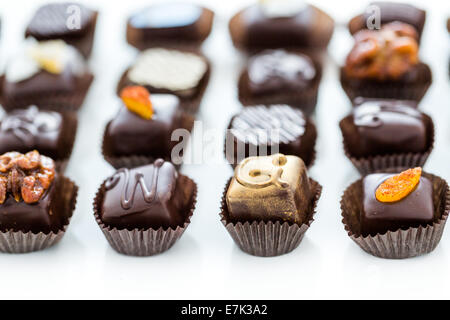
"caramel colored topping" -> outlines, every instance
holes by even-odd
[[[50,187],[55,175],[55,168],[53,160],[44,156],[41,156],[38,151],[34,150],[25,154],[14,152],[9,152],[0,156],[0,204],[3,204],[6,199],[8,193],[11,193],[18,203],[22,198],[25,203],[34,203],[39,201],[46,190]]]
[[[419,183],[422,171],[420,167],[415,168],[406,170],[401,173],[386,180],[377,188],[376,193],[376,198],[378,201],[387,203],[394,202],[401,200],[410,194],[415,188]]]
[[[38,42],[30,51],[31,56],[39,65],[42,69],[50,73],[56,74],[60,74],[64,71],[65,63],[64,55],[67,45],[61,40],[52,40],[46,41]]]
[[[143,118],[148,120],[152,118],[153,112],[152,105],[150,99],[150,93],[144,87],[140,86],[128,86],[121,91],[121,98],[128,109]]]
[[[393,22],[383,26],[380,30],[362,30],[355,34],[355,44],[346,61],[345,71],[349,76],[359,78],[372,78],[380,80],[393,79],[397,79],[406,73],[415,65],[419,63],[418,54],[418,35],[414,27],[404,23],[398,22]]]

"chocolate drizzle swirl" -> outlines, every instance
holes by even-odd
[[[19,110],[10,114],[4,118],[1,124],[0,130],[4,132],[10,132],[21,141],[24,145],[31,147],[35,144],[38,133],[45,133],[57,130],[59,123],[58,121],[54,121],[56,118],[52,112],[40,112],[36,106],[32,106],[25,110]]]
[[[138,171],[135,174],[135,181],[132,190],[131,197],[128,191],[130,183],[130,174],[128,169],[124,168],[119,170],[111,177],[105,182],[105,186],[106,190],[110,190],[114,188],[118,183],[123,173],[125,181],[123,186],[121,200],[121,205],[124,210],[127,210],[133,207],[135,196],[136,191],[139,185],[143,195],[143,197],[146,202],[150,203],[154,201],[156,197],[157,191],[157,186],[159,173],[159,169],[161,168],[164,163],[164,159],[158,159],[153,163],[154,168],[150,190],[145,183],[144,174]]]

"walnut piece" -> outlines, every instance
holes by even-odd
[[[345,69],[348,76],[359,78],[369,78],[381,80],[392,79],[394,80],[399,78],[409,71],[413,66],[419,64],[418,52],[419,48],[417,31],[411,25],[399,22],[393,22],[383,26],[380,30],[362,30],[354,35],[355,41],[355,45],[347,57]]]
[[[7,197],[7,194],[10,193],[18,203],[22,198],[25,203],[35,203],[39,201],[45,192],[51,185],[55,176],[55,168],[54,161],[47,157],[41,155],[35,150],[24,154],[17,152],[9,152],[0,156],[0,204],[3,204]]]

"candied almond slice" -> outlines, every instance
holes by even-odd
[[[419,183],[422,171],[420,167],[415,168],[406,170],[397,175],[394,176],[387,179],[377,188],[376,193],[376,199],[381,202],[387,202],[385,203],[395,202],[401,200],[410,194],[415,188]]]

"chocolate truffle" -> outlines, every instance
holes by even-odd
[[[315,62],[308,56],[297,52],[290,52],[283,50],[266,50],[250,58],[248,65],[241,74],[239,81],[239,100],[245,105],[270,104],[287,104],[301,109],[309,114],[313,111],[316,105],[318,92],[321,76],[321,67],[319,63]]]
[[[314,148],[317,135],[315,125],[304,115],[302,111],[286,105],[273,105],[271,106],[254,106],[245,108],[231,119],[228,129],[225,145],[226,158],[233,167],[237,165],[242,159],[251,156],[268,155],[280,152],[284,154],[299,156],[304,161],[307,166],[310,166],[314,160],[315,152]]]
[[[408,106],[409,102],[390,100],[368,100],[353,109],[352,113],[346,117],[340,122],[340,126],[344,139],[345,147],[350,156],[358,158],[382,155],[406,153],[424,153],[431,147],[433,132],[433,124],[431,118],[415,109]]]
[[[349,24],[349,29],[352,35],[363,29],[370,27],[377,28],[376,23],[379,22],[380,26],[391,22],[398,21],[412,25],[416,30],[420,38],[423,31],[426,19],[426,12],[410,4],[393,2],[372,2],[366,9],[363,14],[358,15],[351,20]],[[379,17],[375,16],[379,14]]]
[[[363,207],[360,218],[361,235],[365,236],[370,235],[383,234],[389,231],[395,231],[399,229],[406,229],[413,227],[425,226],[432,223],[434,219],[433,188],[431,181],[427,178],[422,176],[418,184],[410,194],[403,198],[395,202],[382,202],[376,198],[376,189],[386,180],[394,176],[394,174],[380,173],[366,176],[363,180]]]
[[[93,78],[83,58],[75,48],[60,40],[53,40],[38,42],[30,37],[25,42],[24,48],[7,63],[5,73],[0,84],[2,95],[3,105],[6,110],[18,108],[25,108],[34,104],[43,109],[68,110],[75,110],[80,107],[91,84]]]
[[[176,95],[180,99],[183,110],[193,113],[197,111],[202,97],[208,83],[210,70],[209,63],[204,56],[193,52],[167,49],[161,48],[152,48],[141,52],[134,64],[128,69],[125,72],[121,78],[117,88],[119,95],[123,88],[127,86],[138,85],[143,86],[152,93],[163,93]]]
[[[229,27],[232,40],[235,47],[244,51],[255,52],[263,49],[278,48],[293,48],[307,50],[322,50],[326,48],[331,38],[334,28],[334,20],[324,12],[314,6],[306,4],[302,1],[292,0],[270,0],[268,1],[261,1],[240,11],[230,20]]]
[[[182,225],[187,218],[192,206],[194,187],[194,183],[190,180],[179,174],[171,163],[158,159],[153,164],[130,169],[121,169],[104,182],[104,195],[100,215],[102,222],[112,228],[133,230],[134,229],[144,229],[175,228]]]
[[[32,151],[25,154],[14,152],[9,152],[0,156],[0,229],[3,232],[9,230],[26,232],[31,231],[35,233],[42,232],[46,233],[60,229],[66,220],[60,214],[60,210],[63,200],[58,198],[59,193],[58,186],[58,176],[55,170],[54,163],[52,159],[42,156],[36,151]]]
[[[103,145],[103,153],[107,158],[114,157],[146,156],[154,160],[158,158],[171,159],[172,148],[179,142],[171,140],[172,132],[177,129],[189,129],[185,125],[184,117],[179,105],[179,100],[176,96],[168,94],[149,94],[144,87],[126,87],[122,93],[122,97],[124,104],[120,108],[118,113],[115,118],[108,123],[105,131]],[[150,113],[148,114],[142,113],[132,108],[133,102],[138,103],[149,103]],[[133,91],[144,91],[148,94],[142,97],[142,101],[137,100],[133,100]],[[131,101],[127,100],[127,91],[130,91]]]
[[[0,154],[6,153],[10,150],[15,150],[19,152],[24,153],[30,150],[37,150],[42,154],[47,156],[55,160],[63,160],[69,157],[74,143],[77,125],[77,120],[75,115],[66,113],[62,113],[51,111],[40,110],[35,106],[31,106],[26,109],[16,109],[4,115],[0,122]]]
[[[40,41],[60,39],[77,48],[85,57],[89,57],[92,50],[94,36],[97,18],[98,13],[78,3],[66,2],[68,3],[53,3],[42,6],[37,10],[26,29],[25,36],[34,38]]]
[[[418,36],[417,32],[411,25],[399,22],[384,24],[380,30],[362,30],[354,35],[355,43],[341,70],[341,83],[345,92],[351,100],[359,96],[374,98],[385,98],[420,101],[427,91],[432,81],[432,76],[430,68],[419,60]]]
[[[309,205],[312,197],[312,193],[305,165],[300,158],[293,156],[287,156],[280,154],[264,157],[251,157],[244,160],[237,167],[226,194],[226,201],[230,220],[235,222],[256,221],[277,221],[301,224],[306,221]]]
[[[147,49],[153,47],[189,47],[194,48],[199,47],[208,36],[211,31],[214,14],[211,10],[191,3],[162,3],[149,6],[135,13],[128,19],[127,28],[127,42],[140,50]]]

